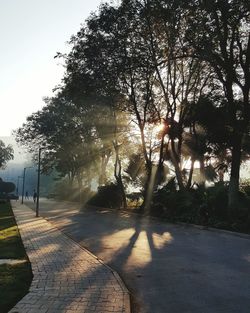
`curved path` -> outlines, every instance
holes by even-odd
[[[130,311],[127,305],[128,295],[119,278],[112,271],[96,258],[88,252],[59,231],[43,218],[35,218],[34,212],[24,205],[12,202],[13,210],[26,251],[32,265],[33,279],[29,292],[10,312],[13,313],[129,313]]]
[[[135,312],[148,313],[249,313],[250,303],[250,240],[222,232],[213,232],[191,227],[178,226],[155,221],[122,213],[118,214],[107,210],[98,211],[83,209],[80,213],[78,204],[48,200],[41,200],[41,215],[47,217],[53,224],[103,260],[117,270],[135,297]],[[34,206],[31,201],[30,207]]]

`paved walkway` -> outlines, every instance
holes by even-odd
[[[83,209],[79,212],[79,206],[73,203],[40,199],[40,214],[49,219],[53,225],[98,256],[106,263],[117,270],[133,294],[134,305],[133,312],[142,313],[250,313],[250,245],[249,236],[239,237],[226,232],[208,231],[192,227],[180,226],[146,218],[141,218],[121,212],[120,213],[108,210]],[[26,204],[33,208],[35,204],[31,201]]]
[[[35,218],[33,211],[26,206],[13,202],[13,209],[19,229],[26,251],[31,263],[34,277],[30,287],[30,291],[9,313],[81,313],[85,312],[90,313],[129,313],[129,297],[126,289],[117,275],[100,261],[76,243],[56,229],[48,222],[42,218]]]

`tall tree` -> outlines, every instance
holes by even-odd
[[[55,168],[63,175],[68,175],[70,181],[77,179],[80,187],[82,179],[82,172],[92,164],[97,159],[96,147],[93,143],[95,140],[95,135],[92,130],[92,124],[91,119],[87,120],[85,116],[86,110],[76,107],[73,103],[68,101],[59,94],[55,97],[45,99],[46,104],[41,111],[36,112],[27,118],[27,122],[20,128],[16,132],[16,140],[20,143],[27,147],[32,154],[36,155],[39,148],[43,147],[43,154],[42,165],[45,172]]]
[[[149,49],[151,53],[151,57],[155,70],[160,93],[165,107],[164,113],[165,132],[162,132],[162,137],[159,161],[160,166],[163,161],[163,152],[164,136],[167,135],[169,142],[168,148],[170,157],[175,169],[177,181],[180,189],[185,189],[185,178],[181,153],[182,149],[183,135],[185,131],[185,120],[189,110],[189,103],[196,104],[205,92],[211,91],[211,72],[208,66],[203,62],[187,55],[183,52],[185,43],[183,34],[186,27],[186,23],[182,15],[182,11],[178,5],[178,1],[168,1],[167,3],[163,1],[146,1],[145,10],[145,26],[149,35]]]
[[[132,122],[136,124],[139,130],[143,154],[149,179],[152,165],[150,147],[146,142],[145,131],[146,126],[149,120],[151,120],[155,112],[152,94],[152,88],[154,81],[154,72],[149,60],[149,54],[143,47],[142,35],[143,31],[138,8],[134,5],[133,1],[124,1],[118,9],[108,5],[102,6],[98,15],[91,16],[86,25],[72,40],[73,46],[72,50],[66,60],[67,68],[67,72],[65,81],[67,85],[72,84],[76,86],[79,77],[85,73],[91,73],[93,85],[97,94],[103,97],[109,97],[112,110],[115,111],[116,109],[126,111],[131,117]],[[117,144],[114,144],[115,151],[118,152],[116,148]]]
[[[232,156],[229,192],[229,209],[234,210],[238,204],[239,175],[241,159],[242,143],[243,138],[249,126],[250,108],[249,96],[250,86],[250,5],[248,0],[230,0],[196,1],[183,2],[183,7],[187,9],[183,15],[185,16],[189,26],[186,33],[187,44],[185,50],[210,64],[216,74],[224,93],[227,103],[226,110],[228,114],[230,123],[230,127]]]

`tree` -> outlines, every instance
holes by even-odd
[[[14,183],[10,182],[5,182],[1,180],[0,181],[0,193],[4,193],[5,194],[13,192],[15,189],[16,188]]]
[[[186,51],[209,64],[213,69],[221,86],[227,101],[226,111],[229,117],[230,127],[232,158],[229,191],[229,206],[230,210],[235,210],[238,204],[239,176],[241,158],[242,142],[247,130],[249,126],[250,114],[249,92],[250,90],[250,12],[249,1],[245,0],[241,0],[195,1],[196,0],[183,3],[183,7],[187,9],[184,14],[188,23],[186,35]]]
[[[116,7],[104,4],[98,13],[91,16],[76,36],[71,37],[72,50],[66,57],[65,89],[69,92],[71,100],[80,104],[83,96],[95,93],[101,102],[107,99],[110,105],[111,111],[122,110],[128,113],[132,121],[138,127],[141,143],[141,149],[144,159],[147,178],[145,182],[144,195],[150,199],[152,192],[160,183],[164,167],[164,150],[168,147],[180,190],[185,188],[185,172],[183,168],[182,151],[183,134],[185,133],[185,121],[191,102],[195,105],[204,94],[211,91],[211,81],[213,77],[210,69],[206,62],[183,53],[185,46],[183,33],[187,24],[182,17],[182,13],[176,1],[154,1],[126,0]],[[167,127],[157,142],[156,137],[148,136],[152,127],[163,120]],[[115,174],[116,179],[121,181],[117,174],[121,175],[120,162],[114,162],[119,169]],[[116,141],[113,142],[115,153],[119,161],[117,145]],[[159,164],[155,172],[155,163]],[[190,126],[190,133],[194,134]],[[164,141],[168,139],[169,145]],[[154,166],[154,174],[151,173]]]
[[[67,175],[71,183],[77,178],[80,188],[82,180],[82,172],[93,164],[97,157],[96,148],[92,143],[95,139],[94,134],[91,130],[92,126],[92,121],[86,121],[84,113],[87,112],[76,106],[71,102],[67,101],[60,93],[55,97],[45,99],[46,104],[41,111],[36,112],[27,118],[27,123],[16,131],[16,140],[20,143],[27,147],[32,154],[36,155],[39,147],[43,147],[43,158],[42,163],[44,172],[49,172],[52,168],[56,168],[63,176]]]
[[[143,44],[141,36],[142,26],[137,8],[131,1],[132,7],[125,1],[118,9],[107,5],[102,6],[98,15],[93,15],[88,21],[86,26],[82,28],[72,40],[73,46],[71,53],[66,58],[67,71],[65,79],[66,89],[75,90],[80,86],[80,94],[86,90],[86,85],[79,84],[79,79],[83,82],[87,74],[91,76],[92,88],[95,87],[95,92],[104,102],[107,97],[109,100],[110,108],[114,115],[116,110],[124,110],[130,115],[132,122],[136,124],[139,129],[143,154],[145,161],[149,183],[151,172],[150,145],[147,145],[145,134],[145,127],[154,114],[154,107],[152,94],[152,88],[154,81],[154,77],[147,53],[143,48]],[[118,152],[119,151],[117,141],[113,139],[113,145],[117,159],[116,165],[120,168],[115,171],[115,175],[121,185],[121,179],[117,177],[121,175]],[[117,132],[114,127],[114,135]],[[138,32],[134,31],[139,28]]]
[[[187,131],[193,136],[195,135],[191,127],[187,130],[186,127],[186,119],[190,109],[190,102],[194,107],[202,96],[211,90],[211,84],[212,78],[211,71],[206,63],[184,53],[184,40],[183,35],[186,25],[177,1],[156,1],[152,2],[148,1],[136,1],[144,7],[142,15],[144,19],[144,27],[147,33],[146,44],[150,55],[151,63],[155,73],[154,92],[161,100],[161,111],[157,113],[163,123],[163,128],[160,134],[160,140],[158,164],[156,173],[155,186],[156,188],[162,175],[165,156],[168,155],[170,160],[174,167],[177,181],[180,189],[186,188],[189,184],[186,180],[185,160],[182,154],[183,137],[186,135]],[[192,177],[192,169],[189,176],[189,182]],[[191,163],[194,164],[194,159]],[[165,138],[167,139],[167,145]]]
[[[17,138],[32,149],[41,145],[45,146],[45,160],[48,167],[54,166],[72,180],[77,180],[80,187],[86,176],[89,186],[94,174],[101,186],[114,178],[123,198],[123,205],[126,206],[125,175],[130,181],[136,178],[132,172],[140,165],[140,176],[137,183],[143,182],[144,205],[149,207],[153,193],[165,180],[167,166],[175,173],[178,188],[182,190],[191,188],[195,161],[199,161],[203,185],[206,179],[216,179],[218,171],[223,180],[222,170],[226,167],[231,169],[229,196],[229,202],[231,209],[236,203],[240,163],[244,156],[249,156],[249,76],[250,50],[249,35],[249,6],[245,0],[215,0],[211,1],[155,0],[122,0],[118,6],[103,4],[97,13],[92,14],[76,35],[71,37],[72,50],[64,56],[66,69],[63,81],[55,96],[47,100],[44,109],[28,118],[26,125],[17,132]],[[112,163],[113,177],[106,175]],[[158,131],[160,124],[163,128]]]
[[[8,161],[14,159],[14,151],[11,145],[7,145],[7,147],[1,139],[0,141],[0,168],[4,167]]]

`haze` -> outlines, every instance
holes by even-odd
[[[12,0],[10,1],[0,0],[0,27],[1,49],[0,67],[1,71],[0,88],[0,103],[1,107],[0,128],[0,136],[10,136],[13,129],[20,127],[25,121],[27,116],[40,109],[43,105],[42,97],[46,96],[50,96],[54,87],[59,84],[63,74],[64,68],[58,64],[60,61],[54,58],[57,51],[66,52],[67,48],[66,42],[80,29],[80,25],[89,15],[91,11],[95,11],[102,1],[100,0],[45,0],[41,1],[27,0]]]

